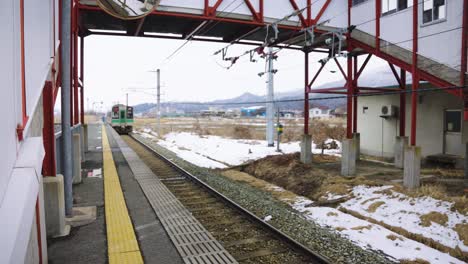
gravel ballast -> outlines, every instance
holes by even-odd
[[[285,203],[280,201],[273,197],[270,193],[253,187],[245,183],[237,182],[220,175],[215,171],[208,169],[199,167],[179,158],[172,152],[160,146],[153,141],[142,137],[137,134],[133,134],[134,137],[151,146],[156,151],[191,173],[221,193],[261,218],[271,216],[269,223],[280,230],[311,249],[332,260],[333,263],[393,263],[395,262],[381,253],[364,249],[354,244],[349,240],[339,235],[332,230],[320,226],[307,220],[299,213]]]

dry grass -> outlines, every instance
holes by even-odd
[[[448,195],[446,187],[442,185],[436,184],[427,184],[422,186],[416,190],[409,190],[400,185],[396,185],[392,188],[394,191],[402,193],[410,197],[415,198],[422,197],[426,196],[445,201],[453,203],[452,207],[451,209],[465,215],[468,215],[468,197],[464,196],[459,196],[453,197]]]
[[[397,239],[401,241],[403,241],[403,238],[402,238],[398,236],[393,234],[389,234],[388,236],[387,234],[387,238],[393,241],[397,240]]]
[[[375,211],[381,206],[385,204],[386,203],[382,201],[378,201],[373,203],[368,207],[367,211],[371,213],[377,212]]]
[[[421,169],[421,174],[428,175],[433,175],[445,178],[463,178],[464,176],[464,171],[460,169],[456,169],[438,168],[428,168],[424,169]]]
[[[334,212],[329,212],[328,211],[327,216],[338,216],[338,214]]]
[[[246,173],[235,170],[228,170],[226,171],[222,171],[221,174],[226,177],[235,181],[242,182],[250,185],[254,187],[271,193],[276,198],[283,201],[290,201],[296,199],[297,195],[291,192],[286,190],[281,192],[272,190],[271,184],[263,180],[254,177]]]
[[[347,230],[347,228],[343,227],[335,227],[335,230],[340,231],[338,232],[345,230]]]
[[[432,212],[420,216],[421,223],[420,224],[421,226],[428,227],[432,225],[432,222],[445,226],[448,220],[448,216],[445,214],[440,213],[438,212],[432,211]]]
[[[468,261],[468,252],[461,251],[459,247],[453,248],[448,247],[430,238],[425,237],[419,234],[416,234],[397,226],[393,226],[381,221],[378,221],[372,218],[364,216],[359,213],[355,211],[346,209],[340,206],[339,210],[343,212],[354,216],[358,218],[384,227],[400,235],[409,239],[414,240],[440,251],[445,253],[449,253],[450,255],[463,261]]]
[[[457,233],[462,241],[463,241],[464,245],[468,246],[468,224],[466,223],[462,224],[457,224],[454,229]]]
[[[353,230],[363,230],[365,229],[370,230],[372,227],[372,225],[368,225],[364,226],[358,226],[350,228]]]
[[[403,259],[399,260],[400,264],[429,264],[431,263],[427,261],[419,258],[417,258],[414,260]]]

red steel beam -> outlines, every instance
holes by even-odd
[[[313,18],[312,24],[317,24],[323,14],[327,8],[331,1],[332,0],[327,0],[321,8],[319,12],[316,16],[314,20]]]
[[[350,39],[349,41],[354,47],[363,49],[367,52],[371,53],[407,71],[412,72],[412,64],[407,63],[390,55],[381,52],[377,55],[376,49],[368,45],[354,39]],[[453,87],[454,85],[448,82],[434,76],[426,72],[418,70],[419,78],[427,81],[433,85],[441,88],[448,87]],[[446,91],[454,95],[459,96],[458,91],[452,89]]]
[[[352,138],[352,131],[353,111],[353,106],[352,108],[353,102],[353,87],[352,82],[353,82],[352,78],[353,68],[352,56],[348,55],[347,62],[347,81],[346,85],[347,91],[347,138],[350,139]],[[351,49],[350,47],[347,48]]]
[[[45,85],[43,89],[43,128],[43,143],[45,151],[45,155],[43,161],[43,175],[48,176],[56,176],[56,168],[55,145],[54,117],[54,89],[52,81],[46,81]]]
[[[83,124],[85,123],[84,116],[84,37],[83,35],[80,39],[80,79],[82,84],[80,98],[81,99],[80,104],[81,105],[80,110],[81,108],[80,117],[81,123]]]
[[[329,88],[313,89],[309,89],[309,93],[334,93],[338,91],[341,91],[346,94],[346,92],[342,90],[346,90],[346,86],[343,87],[337,87]]]
[[[322,62],[321,66],[315,75],[312,80],[308,85],[308,87],[309,91],[311,87],[321,72],[325,66],[327,62],[323,63]]]
[[[406,93],[401,92],[403,93],[400,93],[400,100],[399,119],[399,136],[404,137],[406,132]],[[402,69],[400,69],[400,87],[402,91],[406,91],[406,71]]]
[[[402,82],[394,66],[392,65],[394,64],[388,63],[389,66],[392,72],[393,73],[396,80],[397,81],[399,86],[402,87]]]
[[[255,9],[250,1],[251,0],[244,0],[244,1],[246,4],[248,8],[252,14],[252,15],[256,21],[261,21],[261,19],[259,15]]]
[[[355,78],[359,78],[363,71],[367,65],[372,56],[372,54],[369,54],[366,58],[363,64],[359,70],[356,76],[355,77]]]
[[[339,69],[342,74],[345,80],[346,78],[347,80],[347,77],[343,69],[338,61],[336,57],[334,57],[334,60]]]
[[[354,75],[353,86],[353,129],[353,133],[357,133],[357,111],[358,98],[357,96],[359,92],[358,90],[357,83],[358,79],[357,78],[358,58],[357,56],[353,56],[354,58],[353,77]]]
[[[468,66],[467,63],[467,56],[468,56],[467,52],[468,32],[467,34],[468,28],[468,0],[464,0],[463,8],[463,12],[462,35],[462,45],[461,56],[460,79],[460,85],[465,87],[466,83],[466,79],[465,75],[467,71]],[[468,122],[468,94],[466,91],[466,86],[464,90],[462,90],[463,94],[464,102],[464,120]]]
[[[17,125],[17,136],[19,141],[23,141],[23,131],[28,119],[26,103],[27,103],[26,98],[26,88],[25,65],[25,44],[24,21],[24,0],[20,0],[20,49],[21,59],[20,57],[21,63],[21,85],[22,107],[22,118],[21,123]]]
[[[302,13],[299,13],[298,16],[300,20],[303,27],[307,27],[308,25],[308,24]],[[300,9],[295,1],[296,0],[289,0],[294,10],[297,11]],[[311,5],[308,5],[307,10],[308,14],[309,12],[310,6]],[[309,14],[306,16],[310,17],[310,15]],[[309,1],[311,0],[307,0]]]
[[[376,29],[375,30],[376,34],[375,35],[375,46],[377,50],[377,52],[380,52],[380,27],[381,9],[381,1],[379,0],[380,1],[376,1],[375,16],[376,17],[375,24]]]
[[[412,85],[411,108],[411,137],[410,142],[411,146],[415,146],[416,144],[417,115],[417,91],[419,83],[419,75],[417,67],[418,57],[417,59],[418,53],[418,0],[413,0],[413,27],[412,64]]]
[[[210,15],[214,16],[216,13],[217,8],[218,8],[223,1],[224,0],[218,0],[215,4],[214,6],[209,8],[209,15]]]
[[[384,92],[393,91],[398,91],[401,89],[391,88],[387,88],[371,87],[359,87],[359,90],[368,91],[380,91]]]
[[[253,20],[245,20],[229,18],[212,16],[202,15],[196,15],[184,13],[171,12],[156,10],[149,15],[160,16],[164,16],[180,18],[186,18],[200,20],[210,20],[222,22],[240,24],[244,25],[261,26],[261,27],[266,26],[265,22],[260,22]],[[79,8],[83,10],[93,11],[100,12],[105,12],[100,8],[96,6],[91,6],[80,4],[78,4]],[[303,27],[283,25],[278,25],[278,28],[283,29],[296,30],[298,31],[304,28]],[[315,29],[315,32],[320,33],[324,33],[324,30]]]
[[[310,26],[312,23],[312,0],[307,0],[307,26]]]
[[[305,74],[304,72],[305,78],[304,97],[304,134],[307,135],[309,134],[309,88],[310,90],[309,83],[309,53],[305,51]]]

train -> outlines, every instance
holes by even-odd
[[[134,117],[133,108],[134,107],[121,104],[117,104],[117,105],[112,106],[111,117],[111,126],[120,134],[129,134],[133,129]]]

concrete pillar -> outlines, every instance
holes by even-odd
[[[312,139],[311,135],[304,135],[302,136],[301,147],[301,152],[300,159],[302,163],[307,164],[311,164],[312,162]]]
[[[86,124],[81,125],[83,126],[83,130],[84,144],[84,152],[88,152],[88,125]]]
[[[404,161],[404,174],[403,183],[404,187],[411,189],[418,188],[420,185],[420,178],[421,156],[421,148],[417,146],[405,146]]]
[[[404,157],[405,149],[408,145],[408,137],[397,136],[396,139],[394,147],[394,164],[396,168],[400,168],[400,169],[404,167]]]
[[[73,184],[81,183],[82,182],[81,171],[81,149],[80,134],[76,133],[77,134],[73,134]]]
[[[353,133],[353,138],[355,141],[356,146],[355,151],[356,152],[355,155],[356,160],[360,160],[360,133]]]
[[[43,180],[44,195],[45,219],[46,228],[48,237],[56,237],[65,236],[69,234],[70,230],[70,226],[66,225],[65,220],[64,185],[63,176],[59,174],[55,177],[44,177]]]
[[[356,149],[357,145],[355,139],[344,139],[342,143],[341,174],[341,175],[346,177],[353,176],[356,174]]]

